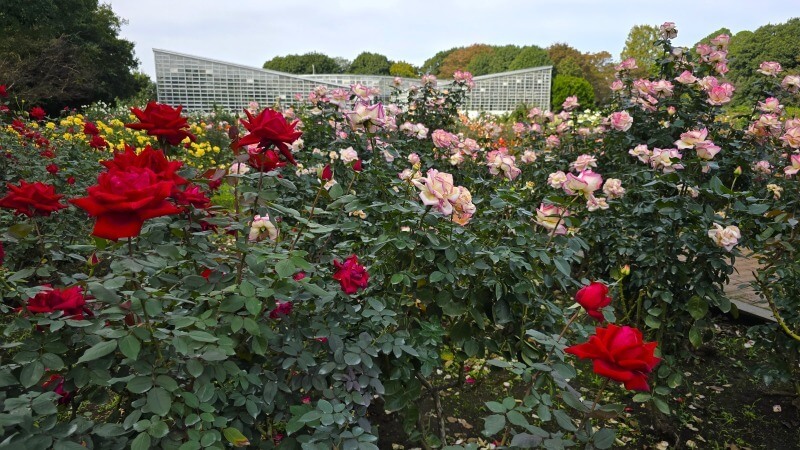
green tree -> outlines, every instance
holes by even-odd
[[[263,67],[267,69],[296,74],[308,74],[317,73],[321,74],[330,73],[341,73],[340,66],[335,59],[323,54],[315,52],[311,52],[301,55],[296,55],[278,56],[264,63]]]
[[[426,74],[433,74],[439,77],[439,70],[442,63],[450,54],[459,49],[459,47],[455,47],[448,50],[444,50],[436,53],[433,57],[430,58],[425,61],[420,69],[421,73]]]
[[[582,78],[563,75],[557,75],[553,81],[551,97],[551,109],[555,111],[562,109],[562,105],[568,96],[577,96],[580,105],[585,108],[593,106],[595,101],[594,91],[591,85],[586,79]]]
[[[496,47],[490,60],[489,73],[496,73],[508,71],[513,62],[521,52],[524,49],[515,45],[507,45]]]
[[[378,53],[362,52],[353,61],[348,69],[348,73],[357,74],[382,75],[389,75],[389,72],[391,64],[387,57]]]
[[[458,70],[467,70],[470,63],[475,58],[482,53],[486,53],[490,54],[494,52],[494,47],[484,44],[474,44],[467,47],[459,48],[448,54],[442,61],[436,76],[443,78],[451,78],[454,72]]]
[[[5,0],[0,13],[0,77],[3,83],[12,85],[15,94],[52,112],[65,106],[78,107],[100,100],[108,102],[134,95],[140,87],[132,71],[139,65],[134,55],[134,43],[118,37],[123,19],[116,16],[109,5],[102,5],[96,0]]]
[[[565,43],[555,43],[547,49],[548,55],[553,62],[556,75],[560,74],[585,78],[593,86],[596,102],[603,103],[608,100],[611,92],[609,87],[614,77],[614,65],[609,52],[604,51],[593,53],[583,53]]]
[[[418,70],[412,64],[402,61],[397,61],[392,64],[389,69],[390,75],[395,76],[410,78],[414,78],[418,77]]]
[[[753,84],[757,80],[765,76],[757,72],[760,63],[764,61],[775,61],[780,63],[783,68],[784,72],[793,73],[800,71],[800,29],[800,18],[793,18],[785,23],[764,25],[753,32],[747,31],[740,32],[732,37],[729,47],[729,70],[728,76],[734,83],[738,92],[735,98],[739,104],[749,102],[748,98],[759,94]],[[786,98],[787,104],[792,104],[790,99]]]
[[[733,36],[733,34],[729,28],[723,27],[714,32],[710,33],[695,44],[695,46],[701,44],[709,44],[710,40],[722,34],[725,34],[729,36]]]
[[[657,74],[657,69],[656,62],[661,53],[660,47],[655,46],[654,42],[659,39],[659,27],[651,25],[634,25],[630,31],[621,54],[621,59],[633,58],[637,61],[638,69],[632,71],[634,76],[643,77]]]
[[[508,66],[508,70],[516,70],[535,67],[553,65],[553,62],[548,55],[546,49],[533,45],[522,48],[518,54]]]

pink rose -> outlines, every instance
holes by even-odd
[[[627,111],[613,112],[609,118],[611,127],[619,131],[626,131],[630,129],[633,123],[633,119]]]
[[[423,203],[428,206],[432,206],[442,214],[448,216],[453,213],[453,204],[457,201],[461,194],[460,189],[453,184],[453,178],[451,174],[440,172],[435,169],[429,169],[425,178],[420,178],[412,180],[415,186],[421,191],[419,195]]]
[[[780,63],[772,61],[763,61],[760,65],[757,71],[762,74],[768,76],[777,77],[778,73],[782,72],[782,68]]]
[[[555,205],[542,203],[536,211],[537,214],[536,223],[545,228],[552,231],[554,235],[564,235],[567,233],[567,229],[563,221],[563,217],[569,216],[569,212],[565,209],[559,207]]]

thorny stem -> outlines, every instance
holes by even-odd
[[[603,393],[606,388],[609,384],[610,378],[605,378],[603,383],[600,388],[595,397],[591,409],[585,413],[580,426],[579,425],[578,430],[581,430],[586,423],[586,422],[590,420],[591,414],[595,411]]]
[[[306,223],[302,227],[298,232],[289,249],[289,253],[293,250],[300,237],[307,228],[314,215],[316,205],[322,192],[325,188],[323,183],[318,190],[312,205],[309,216]]]
[[[577,310],[570,318],[556,339],[553,347],[542,362],[542,364],[547,364],[554,353],[557,345],[561,340],[571,325],[578,317],[581,313],[581,310]],[[532,391],[534,387],[536,381],[538,377],[542,372],[540,371],[535,373],[532,377],[531,381],[523,396],[523,398],[527,397]]]
[[[439,433],[442,446],[447,446],[446,438],[447,440],[446,424],[440,397],[439,391],[434,388],[427,379],[418,372],[414,374],[423,385],[433,396],[436,410],[436,415],[439,422]]]

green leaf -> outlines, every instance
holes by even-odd
[[[615,433],[613,429],[603,428],[598,431],[592,436],[592,440],[596,449],[602,450],[611,448],[615,440]]]
[[[156,387],[149,391],[147,395],[147,405],[153,413],[164,417],[169,411],[172,404],[172,399],[169,393],[164,389],[160,387]]]
[[[204,370],[204,366],[197,359],[191,359],[186,362],[187,370],[193,377],[197,378],[202,374]]]
[[[275,265],[275,270],[281,278],[286,278],[292,276],[296,270],[295,266],[291,260],[287,259],[279,262]]]
[[[693,296],[689,301],[687,305],[688,310],[691,316],[696,320],[703,318],[707,313],[709,308],[708,303],[698,296]]]
[[[40,361],[36,361],[27,365],[22,369],[20,376],[20,382],[25,388],[29,388],[39,383],[45,371],[45,365]]]
[[[576,431],[577,428],[570,417],[562,410],[554,410],[552,413],[556,420],[556,421],[561,428],[567,431]]]
[[[390,280],[390,283],[394,285],[394,284],[398,284],[402,281],[404,277],[403,274],[399,273],[393,274]]]
[[[491,436],[496,434],[504,429],[506,422],[505,415],[495,414],[484,418],[484,430],[483,432],[485,436]]]
[[[440,281],[445,278],[445,274],[439,271],[435,271],[433,272],[432,272],[429,278],[430,282],[433,283]]]
[[[514,425],[526,428],[530,425],[523,415],[517,411],[512,410],[507,412],[508,421]]]
[[[149,450],[151,446],[151,436],[146,432],[141,432],[131,443],[131,450]]]
[[[212,343],[216,342],[220,339],[207,332],[196,330],[188,332],[188,336],[192,339],[199,342]]]
[[[135,360],[138,356],[141,348],[141,343],[136,337],[132,335],[128,335],[119,340],[119,348],[122,353],[127,357]]]
[[[255,294],[255,288],[250,282],[246,281],[242,281],[242,282],[239,286],[239,291],[243,296],[248,297],[253,297]]]
[[[506,412],[506,409],[501,403],[497,402],[491,401],[485,403],[487,407],[490,411],[494,413],[503,414]]]
[[[662,413],[666,415],[670,415],[671,413],[670,409],[667,403],[663,400],[659,398],[655,397],[654,396],[652,400],[654,404]]]
[[[696,326],[692,326],[689,332],[689,339],[691,344],[697,349],[702,343],[702,334],[700,328]]]
[[[142,376],[138,376],[133,378],[127,383],[126,388],[131,392],[136,394],[140,394],[149,391],[153,386],[153,382],[150,377]]]
[[[115,351],[117,347],[117,341],[112,340],[110,341],[103,341],[98,343],[87,349],[77,362],[82,363],[92,361],[103,357]]]
[[[118,305],[121,301],[120,297],[114,292],[110,290],[103,285],[99,283],[94,282],[90,282],[88,285],[89,290],[94,297],[102,302],[112,305]]]
[[[244,447],[250,445],[249,441],[238,429],[234,428],[227,428],[223,430],[223,434],[226,439],[227,440],[236,447]]]

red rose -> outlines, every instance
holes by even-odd
[[[98,150],[108,148],[109,146],[108,142],[101,136],[99,135],[93,135],[91,141],[90,139],[89,145],[90,147]]]
[[[284,167],[287,163],[281,160],[278,154],[272,150],[265,150],[258,152],[249,152],[248,165],[261,172],[270,172],[280,167]]]
[[[293,309],[293,303],[288,301],[286,302],[276,301],[276,308],[272,310],[269,314],[269,318],[276,319],[281,317],[290,315]]]
[[[84,314],[91,316],[91,312],[86,307],[86,299],[80,286],[61,289],[53,289],[41,292],[29,299],[26,307],[29,312],[34,313],[52,313],[58,311],[63,311],[63,316],[71,319],[80,320],[84,319]],[[49,284],[44,286],[50,288]]]
[[[7,91],[7,87],[4,83],[3,85],[0,85],[0,97],[7,97],[8,95]]]
[[[73,177],[71,176],[67,178],[66,182],[70,185],[74,185],[76,181],[77,180]]]
[[[55,164],[48,164],[50,165],[46,166],[46,171],[54,175],[59,172],[59,167]]]
[[[306,279],[306,273],[303,271],[301,271],[293,275],[293,278],[295,281],[299,281],[304,279],[305,277]],[[2,249],[0,246],[0,250]]]
[[[68,404],[73,396],[74,396],[74,392],[69,392],[64,389],[64,384],[65,380],[63,376],[58,374],[55,374],[50,376],[48,380],[42,384],[42,388],[47,389],[52,385],[56,385],[52,391],[59,395],[58,404]]]
[[[353,163],[352,167],[355,172],[361,172],[363,169],[362,165],[362,161],[360,159],[358,160],[357,160]]]
[[[620,327],[610,323],[607,328],[597,327],[595,335],[589,337],[588,342],[566,348],[565,352],[570,353],[580,358],[593,359],[593,369],[596,374],[624,383],[625,388],[630,390],[649,391],[647,376],[659,362],[660,358],[654,356],[654,351],[657,346],[657,342],[643,343],[642,333],[637,329],[626,326]]]
[[[46,113],[44,109],[40,107],[36,106],[31,109],[29,113],[31,118],[37,121],[41,121],[45,119],[46,115]]]
[[[139,119],[139,123],[126,124],[125,127],[137,130],[147,130],[147,135],[156,136],[174,146],[180,144],[187,136],[191,141],[195,141],[196,137],[188,131],[189,126],[186,118],[181,117],[182,106],[175,108],[168,105],[153,102],[148,103],[144,111],[137,108],[131,108],[132,113]]]
[[[7,185],[9,191],[6,196],[0,199],[0,207],[14,209],[16,214],[25,215],[29,217],[38,216],[48,216],[53,212],[66,208],[67,206],[60,203],[61,194],[56,194],[53,186],[40,182],[28,183],[22,179],[19,186],[15,186],[9,183]]]
[[[10,113],[10,109],[8,106],[4,105],[0,105],[0,114],[5,114]]]
[[[268,108],[254,117],[249,111],[244,110],[250,122],[243,119],[241,121],[242,124],[250,133],[237,141],[236,147],[240,148],[246,145],[255,144],[264,149],[268,149],[273,146],[277,147],[286,160],[295,165],[296,162],[288,145],[297,140],[302,134],[302,132],[296,131],[295,127],[298,121],[295,121],[289,124],[281,113]]]
[[[187,180],[176,174],[176,172],[183,164],[178,161],[169,161],[161,150],[156,150],[148,145],[137,154],[136,150],[133,147],[126,145],[124,152],[118,153],[114,153],[114,159],[100,162],[109,170],[118,170],[125,171],[131,168],[144,168],[149,169],[154,172],[160,181],[168,181],[178,185],[188,184]]]
[[[158,175],[149,168],[130,167],[125,171],[114,169],[99,175],[98,184],[88,188],[88,196],[71,200],[73,204],[85,210],[92,216],[97,218],[92,234],[98,237],[114,240],[138,236],[145,220],[167,215],[180,213],[180,209],[166,200],[174,186],[173,182],[160,180]]]
[[[86,135],[98,136],[100,133],[99,129],[97,127],[93,122],[87,121],[88,122],[84,123],[83,132]]]
[[[333,177],[332,170],[330,164],[327,164],[323,169],[321,173],[320,178],[324,181],[330,181]]]
[[[578,303],[586,310],[589,316],[599,321],[604,321],[603,313],[599,311],[599,309],[609,305],[613,299],[607,295],[609,290],[605,284],[598,282],[592,282],[589,286],[585,286],[576,293],[575,298]]]
[[[337,260],[332,261],[337,270],[333,277],[340,282],[341,288],[346,294],[350,295],[355,293],[360,289],[364,289],[368,286],[369,276],[364,266],[358,264],[358,259],[356,255],[351,255],[342,263]]]
[[[191,205],[199,209],[203,209],[209,207],[211,203],[210,199],[206,195],[197,185],[189,185],[184,191],[175,190],[172,195],[178,205],[183,206],[187,206]]]

